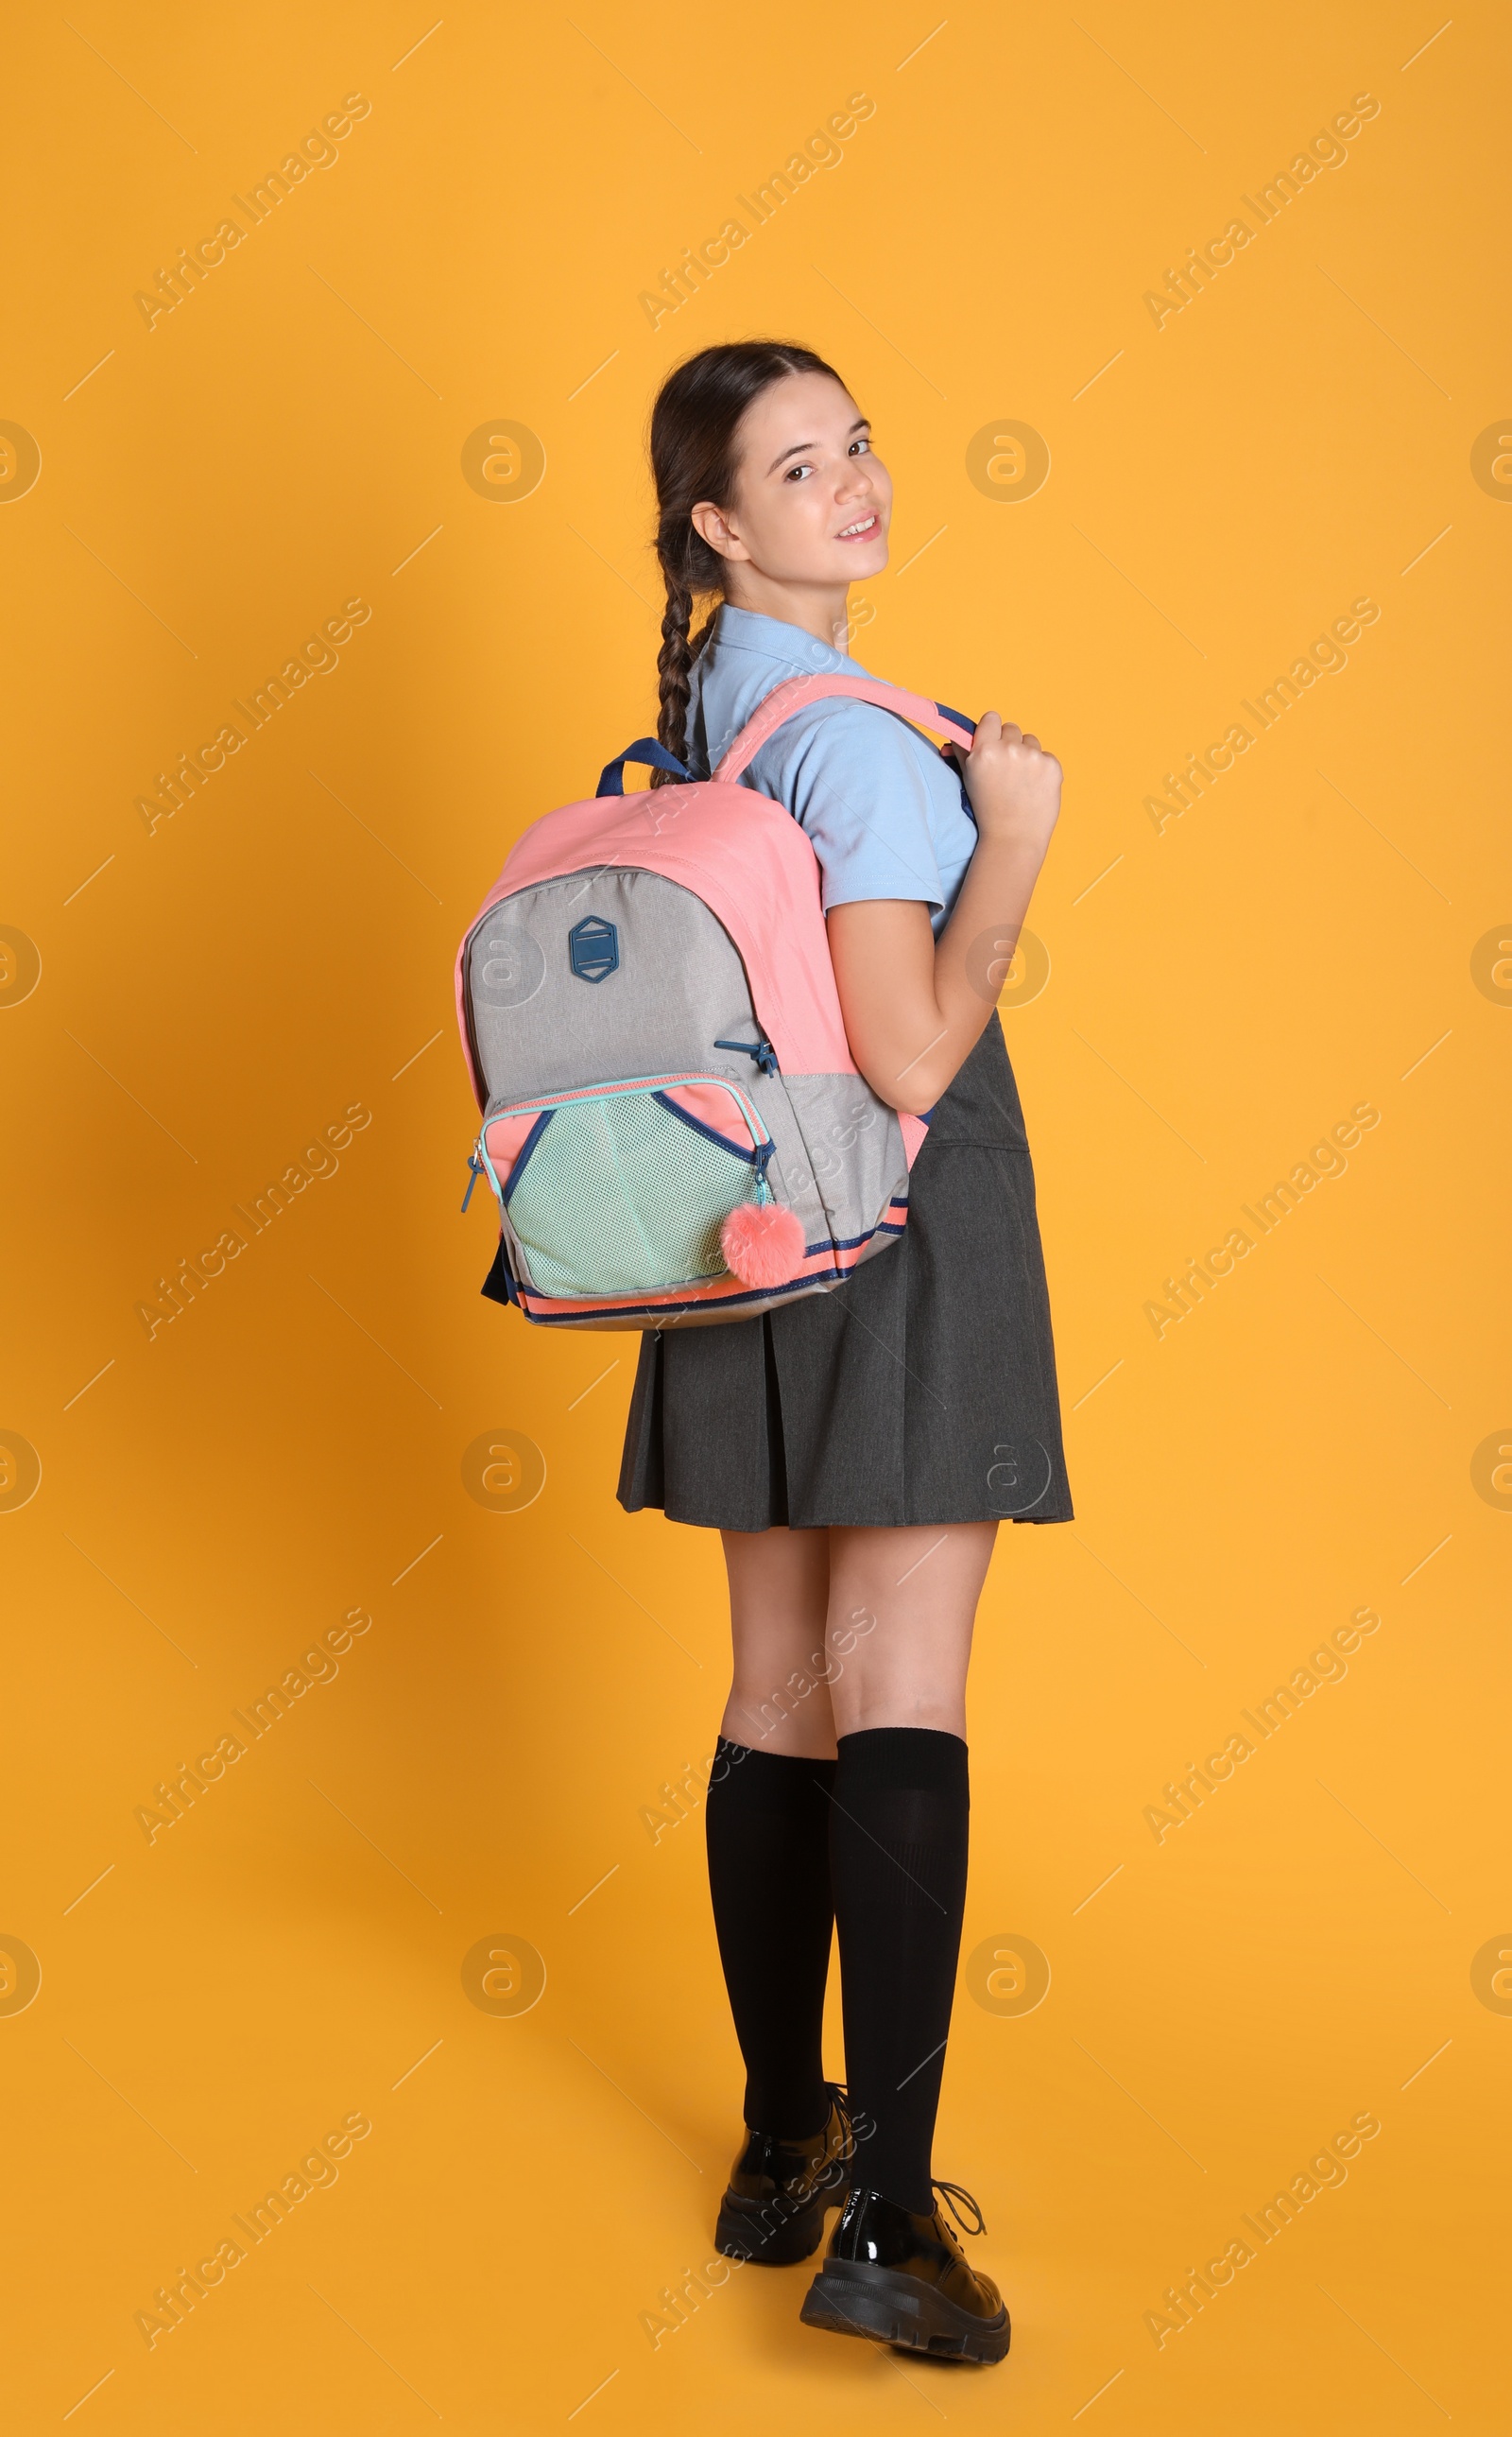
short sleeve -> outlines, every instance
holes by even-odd
[[[792,717],[751,763],[747,781],[786,805],[806,831],[822,868],[824,912],[839,904],[880,899],[917,900],[937,913],[947,902],[936,845],[941,813],[960,806],[958,775],[905,723],[877,707],[841,698],[813,703]]]

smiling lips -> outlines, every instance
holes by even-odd
[[[878,517],[873,512],[843,529],[834,538],[843,541],[855,541],[871,537],[878,529]]]

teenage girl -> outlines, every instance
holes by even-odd
[[[975,1611],[1000,1519],[1044,1523],[1071,1517],[1031,1158],[995,1002],[1057,819],[1062,770],[1035,739],[989,710],[956,761],[891,712],[843,697],[808,705],[757,752],[742,781],[789,808],[814,845],[845,1033],[861,1076],[895,1111],[930,1115],[903,1236],[838,1288],[755,1319],[643,1337],[618,1490],[621,1504],[721,1532],[730,1592],[735,1665],[705,1808],[709,1870],[720,1952],[745,2069],[745,2139],[718,2220],[721,2250],[772,2264],[807,2258],[824,2238],[825,2208],[844,2205],[801,2313],[807,2323],[982,2361],[1003,2358],[1010,2324],[997,2287],[968,2266],[934,2194],[982,2216],[967,2193],[932,2179],[931,2143],[951,2008],[966,1881],[968,1794],[965,1689]],[[658,739],[702,780],[772,688],[799,672],[865,673],[845,653],[848,587],[885,569],[893,487],[855,401],[832,368],[804,347],[753,342],[707,348],[670,375],[653,408],[651,441],[665,590]],[[848,2091],[824,2077],[820,2035],[832,1923],[838,1923]],[[716,606],[690,640],[694,600]]]

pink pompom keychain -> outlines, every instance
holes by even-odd
[[[773,1199],[739,1204],[723,1220],[721,1236],[721,1249],[729,1271],[746,1286],[756,1289],[775,1288],[790,1283],[802,1270],[806,1248],[803,1227],[795,1213]]]

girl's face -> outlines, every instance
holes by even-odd
[[[704,538],[732,565],[750,569],[756,585],[735,578],[730,587],[732,599],[748,590],[764,594],[768,586],[840,589],[883,570],[893,490],[887,471],[871,448],[868,424],[841,384],[820,374],[802,373],[775,380],[748,408],[739,432],[739,470],[732,500],[723,511],[707,501],[694,507],[691,518]]]

